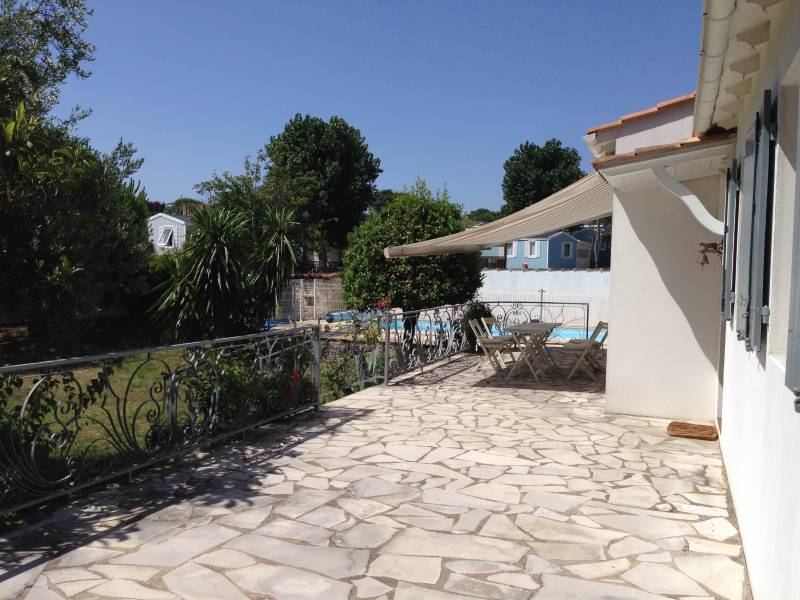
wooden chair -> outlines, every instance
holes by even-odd
[[[608,323],[600,321],[597,325],[589,339],[585,340],[571,340],[567,343],[563,344],[561,348],[566,351],[573,361],[573,365],[566,379],[568,381],[573,377],[580,367],[588,374],[592,381],[596,381],[595,370],[602,368],[602,348],[608,336]]]
[[[486,334],[489,336],[507,336],[501,324],[493,315],[489,317],[482,317],[481,320],[486,330]],[[494,333],[495,329],[497,330],[497,334]]]
[[[487,360],[498,373],[503,370],[506,366],[502,356],[503,351],[513,346],[514,341],[512,337],[508,336],[487,336],[480,323],[477,319],[470,319],[468,322],[475,336],[477,344],[483,352]]]

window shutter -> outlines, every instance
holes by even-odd
[[[796,183],[792,261],[791,286],[786,367],[785,383],[795,395],[795,410],[800,414],[800,177],[798,177]]]
[[[756,153],[756,141],[760,124],[758,118],[754,130],[746,137],[744,156],[742,163],[740,192],[739,197],[739,237],[737,253],[737,274],[735,304],[736,317],[735,322],[738,340],[748,340],[749,325],[751,267],[751,250],[752,242],[754,176]]]
[[[734,158],[732,167],[727,170],[726,187],[726,197],[724,239],[723,283],[722,302],[722,314],[724,320],[730,321],[733,313],[734,297],[734,272],[735,268],[734,259],[735,255],[736,233],[737,200],[738,194],[737,171],[737,162]]]
[[[767,323],[769,314],[768,301],[768,278],[770,263],[770,254],[769,250],[771,226],[772,187],[774,180],[774,149],[773,142],[776,133],[772,116],[771,92],[767,90],[764,94],[764,103],[761,118],[761,127],[757,128],[756,159],[754,194],[753,229],[751,253],[751,276],[749,332],[749,349],[759,351],[762,346],[764,327]]]
[[[785,383],[795,393],[795,410],[800,413],[800,202],[796,202],[795,207],[792,275],[788,338]],[[800,192],[800,179],[798,179],[798,192]]]
[[[792,273],[788,337],[785,384],[795,393],[795,410],[800,413],[800,201],[796,200],[795,205]],[[800,193],[800,177],[797,181],[797,192]]]

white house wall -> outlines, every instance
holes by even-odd
[[[794,205],[797,200],[798,137],[797,128],[797,84],[800,79],[800,3],[791,2],[784,17],[770,22],[770,41],[760,47],[761,67],[737,127],[741,133],[751,126],[760,107],[763,89],[770,89],[779,100],[779,130],[775,181],[769,302],[771,310],[766,353],[748,353],[729,326],[725,324],[724,380],[721,407],[721,443],[733,500],[743,541],[753,595],[756,600],[800,598],[800,577],[796,571],[800,560],[800,415],[793,410],[793,395],[784,384],[786,335],[792,253],[791,240],[794,229],[800,225],[794,221]]]
[[[800,579],[796,570],[800,561],[800,483],[798,479],[798,460],[800,456],[800,416],[793,411],[793,395],[785,385],[783,365],[771,357],[766,359],[743,351],[743,342],[737,341],[735,332],[726,326],[724,377],[720,442],[747,561],[750,581],[756,600],[800,598]]]
[[[720,262],[714,259],[702,269],[696,262],[700,239],[660,188],[652,187],[629,192],[617,191],[614,198],[613,229],[614,250],[611,263],[609,332],[611,343],[608,348],[607,399],[609,412],[708,422],[715,419],[718,385],[716,368],[719,358],[720,293],[722,268]]]
[[[634,151],[638,148],[658,145],[688,138],[692,135],[693,110],[691,102],[679,106],[663,109],[656,114],[645,120],[634,121],[625,125],[616,140],[616,154],[622,154]]]
[[[171,219],[164,215],[155,215],[148,220],[149,236],[154,249],[157,253],[161,253],[175,249],[180,249],[184,244],[186,237],[186,224],[176,219]],[[175,245],[171,248],[167,248],[159,247],[157,243],[159,238],[160,232],[163,227],[171,227],[175,228]]]

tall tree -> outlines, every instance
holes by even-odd
[[[580,156],[575,148],[565,147],[558,139],[550,139],[542,146],[526,141],[517,148],[512,155],[504,164],[505,173],[502,186],[505,203],[500,211],[504,215],[516,212],[545,198],[580,179],[584,174],[580,167]]]
[[[22,101],[30,114],[44,115],[59,101],[59,86],[71,75],[83,78],[90,76],[84,64],[93,60],[94,47],[82,37],[87,25],[87,18],[92,12],[86,9],[84,0],[0,0],[0,118],[12,118],[17,105]]]
[[[244,161],[244,172],[240,174],[233,174],[227,171],[220,175],[215,173],[211,179],[200,183],[195,186],[196,191],[206,196],[209,204],[241,213],[246,217],[248,226],[247,230],[251,237],[246,250],[250,252],[264,227],[263,219],[267,208],[272,204],[267,194],[266,171],[262,160],[253,161],[248,156]]]
[[[485,208],[478,208],[464,215],[476,223],[483,223],[495,221],[501,216],[499,211],[495,211]]]
[[[197,199],[186,197],[181,197],[166,205],[164,211],[169,214],[188,217],[194,208],[202,208],[204,204],[203,202]]]
[[[283,191],[303,228],[307,243],[319,250],[323,256],[327,247],[344,248],[348,234],[363,218],[374,199],[376,191],[374,183],[381,172],[380,160],[371,153],[360,131],[336,115],[327,122],[317,117],[298,114],[286,124],[281,134],[271,137],[261,156],[270,162],[268,181],[273,192]]]
[[[16,316],[27,323],[32,336],[62,345],[76,340],[78,319],[91,318],[110,308],[118,307],[143,290],[142,272],[152,251],[148,238],[146,194],[130,178],[141,164],[130,145],[121,144],[109,155],[103,155],[38,118],[27,116],[21,104],[12,120],[0,120],[0,190],[0,313]]]
[[[366,308],[386,299],[394,306],[408,310],[421,309],[446,304],[461,303],[471,299],[481,284],[482,278],[478,254],[473,253],[386,259],[383,254],[384,247],[411,243],[458,232],[464,229],[460,207],[450,202],[447,192],[433,194],[420,178],[413,188],[399,193],[380,211],[369,215],[366,220],[351,233],[345,256],[345,268],[342,281],[345,300],[350,307]]]

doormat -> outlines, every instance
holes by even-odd
[[[716,428],[712,425],[708,425],[694,424],[676,421],[672,421],[667,427],[667,432],[669,436],[713,441],[718,439],[718,434]]]

